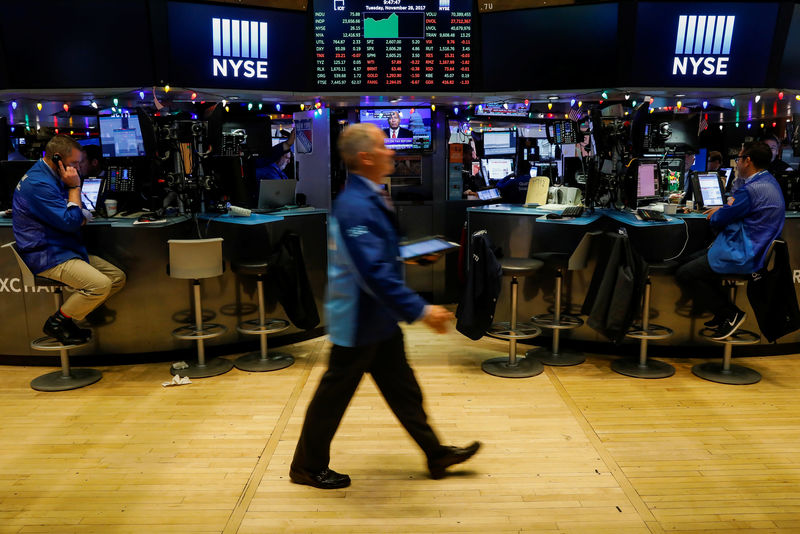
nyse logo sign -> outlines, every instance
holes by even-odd
[[[268,79],[268,23],[265,22],[212,18],[213,77],[238,77]]]
[[[679,19],[672,75],[683,75],[726,76],[730,54],[735,20],[735,16],[691,16],[681,15]]]

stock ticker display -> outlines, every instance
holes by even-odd
[[[338,88],[358,88],[375,91],[402,89],[414,91],[471,89],[475,83],[477,51],[473,44],[472,0],[315,0],[313,4],[313,79],[317,89],[334,91]]]

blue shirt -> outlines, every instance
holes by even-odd
[[[82,240],[80,229],[85,219],[80,206],[67,201],[68,195],[67,189],[61,178],[40,158],[20,180],[14,191],[12,205],[12,221],[13,231],[17,246],[24,261],[35,275],[71,259],[78,258],[88,262],[88,254]]]

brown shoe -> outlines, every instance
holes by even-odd
[[[462,463],[470,458],[479,450],[481,443],[476,441],[464,448],[452,447],[445,447],[444,453],[440,456],[428,460],[428,468],[433,479],[442,479],[446,474],[446,468],[456,464]]]

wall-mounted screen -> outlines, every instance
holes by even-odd
[[[389,148],[400,150],[419,149],[426,150],[431,148],[431,111],[429,107],[424,106],[419,108],[365,109],[361,109],[359,115],[360,122],[374,124],[386,134],[385,145]]]
[[[18,89],[47,88],[143,87],[153,84],[155,80],[147,4],[146,0],[115,1],[101,0],[84,0],[68,2],[61,0],[32,0],[22,2],[0,1],[0,34],[6,57],[9,87]]]
[[[306,13],[179,2],[171,1],[168,5],[169,59],[169,80],[174,85],[192,87],[281,90],[304,90],[307,86]]]
[[[780,70],[778,85],[781,87],[800,87],[800,5],[795,5],[790,28],[785,47]]]
[[[358,89],[380,91],[401,89],[415,91],[471,89],[475,84],[472,0],[313,0],[314,83],[319,90]]]
[[[515,117],[522,118],[528,118],[529,106],[523,103],[484,103],[475,106],[475,116]]]
[[[637,22],[635,35],[634,58],[630,80],[632,84],[649,86],[764,87],[778,10],[777,2],[738,3],[734,2],[639,2],[637,10]]]
[[[483,154],[487,156],[492,155],[512,155],[516,153],[517,139],[517,131],[513,129],[509,130],[488,130],[483,133]]]
[[[558,7],[510,11],[483,14],[481,18],[483,83],[487,90],[567,89],[604,86],[617,80],[617,31],[618,5],[612,4]]]

